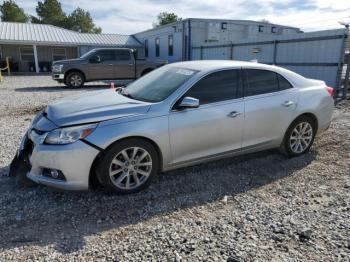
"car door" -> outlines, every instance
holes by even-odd
[[[117,79],[134,79],[135,77],[135,60],[133,56],[131,51],[128,49],[119,49],[115,51],[116,60],[114,62],[114,78]]]
[[[114,71],[115,55],[113,49],[106,49],[104,50],[97,50],[94,55],[95,61],[94,59],[90,60],[89,65],[89,79],[113,79],[114,77]],[[98,62],[96,59],[97,57],[99,60]]]
[[[178,164],[211,156],[214,156],[231,151],[238,151],[241,149],[244,108],[241,85],[239,75],[239,70],[225,70],[212,73],[202,78],[187,91],[180,100],[185,97],[191,97],[199,99],[200,106],[196,108],[181,110],[177,110],[175,105],[169,115],[169,130],[173,164]]]
[[[296,89],[282,76],[272,71],[257,69],[243,69],[244,83],[244,93],[245,115],[242,150],[252,147],[263,147],[278,146],[281,141],[288,126],[292,120],[298,99]]]

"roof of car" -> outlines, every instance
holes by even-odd
[[[199,60],[195,61],[191,61],[179,62],[171,64],[172,65],[178,67],[184,67],[190,69],[201,71],[210,71],[218,69],[233,68],[242,68],[240,67],[249,68],[257,68],[274,70],[277,67],[268,65],[255,62],[238,61],[226,60]]]
[[[312,84],[313,80],[304,77],[294,72],[284,68],[277,66],[264,64],[256,62],[237,61],[229,60],[199,60],[195,61],[190,61],[173,63],[168,66],[181,67],[194,70],[200,71],[204,74],[207,72],[225,69],[238,68],[247,68],[267,70],[273,71],[278,73],[285,77],[288,80],[295,86],[306,86]]]

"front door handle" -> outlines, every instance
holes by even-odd
[[[227,115],[227,116],[231,118],[234,118],[242,114],[241,112],[233,111],[231,112]]]
[[[293,105],[295,103],[292,101],[285,101],[282,105],[282,106],[287,107],[289,107]]]
[[[113,64],[108,64],[108,66],[113,66]]]

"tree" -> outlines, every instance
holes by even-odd
[[[182,20],[183,19],[174,13],[163,12],[157,15],[157,22],[152,26],[157,27],[171,23]]]
[[[42,2],[39,1],[37,6],[36,9],[37,15],[38,17],[31,16],[31,21],[32,23],[36,23],[49,24],[62,27],[67,28],[67,17],[65,13],[63,11],[60,2],[57,1],[59,0],[45,0]]]
[[[91,16],[89,12],[82,9],[78,7],[78,8],[73,11],[68,17],[68,27],[72,30],[84,33],[101,33],[102,29],[100,27],[96,27]]]
[[[14,1],[10,0],[6,1],[5,0],[1,6],[0,4],[1,17],[1,21],[12,22],[28,22],[29,18],[28,17],[25,13],[23,9],[18,6]]]

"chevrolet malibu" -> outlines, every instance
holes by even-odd
[[[11,172],[25,174],[25,178],[40,184],[68,190],[86,190],[95,183],[100,183],[105,188],[122,194],[136,192],[148,186],[157,173],[225,157],[229,157],[274,148],[278,148],[289,157],[298,156],[307,152],[313,143],[315,136],[326,130],[330,124],[333,108],[333,89],[327,86],[323,81],[308,79],[288,70],[278,67],[255,63],[232,61],[192,61],[166,65],[150,73],[122,89],[114,90],[93,91],[82,95],[64,98],[51,104],[34,118],[20,145],[19,149],[11,167]]]

